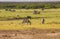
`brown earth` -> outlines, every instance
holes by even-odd
[[[30,30],[0,30],[0,39],[60,39],[60,29],[32,29]]]

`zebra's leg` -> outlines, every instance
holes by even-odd
[[[31,26],[31,22],[29,22],[30,24]]]
[[[31,22],[30,21],[26,24],[30,24],[31,26]]]
[[[24,22],[23,20],[22,24],[26,23]]]
[[[29,24],[28,20],[27,22],[26,20],[27,26]]]

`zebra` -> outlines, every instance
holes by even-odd
[[[31,25],[31,21],[27,18],[24,18],[22,24],[25,24],[26,23]]]

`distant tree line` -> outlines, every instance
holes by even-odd
[[[56,8],[60,8],[60,3],[0,3],[0,9],[12,8],[15,9],[41,9],[42,7],[42,11],[45,7],[45,9]]]

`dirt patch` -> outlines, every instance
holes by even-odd
[[[0,39],[60,39],[60,29],[32,29],[30,30],[0,30]]]

